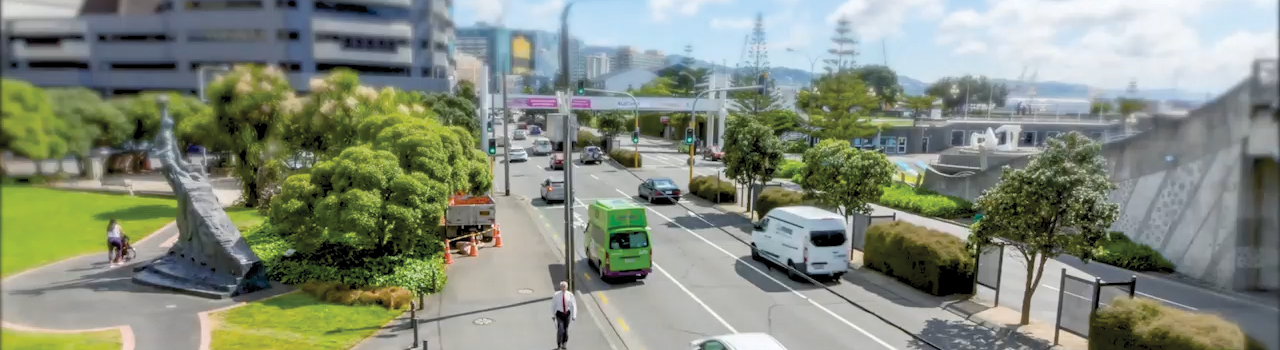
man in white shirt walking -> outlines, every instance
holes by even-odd
[[[571,320],[576,321],[577,309],[574,294],[569,290],[567,281],[561,281],[559,284],[560,290],[554,293],[552,299],[552,309],[557,327],[557,349],[566,349],[566,345],[568,338],[568,333],[569,325]]]

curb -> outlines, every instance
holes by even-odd
[[[73,330],[65,330],[49,329],[25,326],[11,323],[7,321],[1,321],[3,328],[18,331],[38,333],[59,334],[70,334],[105,331],[116,330],[120,332],[121,336],[121,350],[134,350],[136,346],[136,340],[131,327],[127,325],[89,329]]]
[[[964,309],[963,306],[972,305],[976,305],[985,308],[990,308],[989,306],[980,304],[969,300],[959,300],[943,304],[942,309],[952,313],[970,322],[998,333],[1002,332],[1006,332],[1005,338],[1013,339],[1016,342],[1023,344],[1038,344],[1051,343],[1053,339],[1044,339],[1018,331],[1018,326],[1011,326],[987,318],[976,313],[972,313]],[[1044,349],[1058,350],[1067,348],[1061,345],[1051,345]]]
[[[213,329],[210,319],[211,314],[225,311],[245,306],[253,302],[259,302],[300,292],[300,290],[295,290],[264,298],[241,302],[231,305],[215,309],[197,313],[200,325],[200,341],[199,350],[210,350]],[[123,350],[132,350],[130,347]]]

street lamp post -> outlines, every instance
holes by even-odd
[[[633,119],[635,122],[635,132],[639,132],[638,109],[638,101],[634,95],[627,92],[598,89],[588,88],[583,89],[586,91],[611,94],[624,95],[630,97],[633,102]],[[633,144],[636,157],[635,158],[633,166],[639,168],[639,161],[638,142],[634,142]]]
[[[575,236],[573,226],[573,214],[574,198],[572,170],[572,146],[570,142],[569,149],[564,152],[565,164],[564,168],[565,194],[564,227],[565,239],[564,260],[566,274],[565,279],[570,291],[575,290],[574,265],[576,251],[574,247]],[[577,2],[566,2],[562,10],[560,18],[560,41],[559,45],[560,59],[560,68],[561,79],[565,82],[564,91],[565,97],[563,103],[567,104],[562,110],[572,109],[572,92],[569,87],[571,78],[570,71],[570,33],[567,20],[572,8]],[[566,141],[571,139],[571,115],[566,114],[563,129]]]
[[[727,88],[709,89],[701,92],[697,94],[691,106],[689,128],[695,128],[696,122],[696,106],[700,98],[707,93],[725,91],[736,91],[758,89],[765,86],[761,85],[751,85],[753,86],[731,87]],[[690,144],[688,161],[689,169],[689,183],[692,183],[694,174],[694,167],[693,169],[695,155],[694,151],[694,147]]]
[[[816,65],[817,59],[812,58],[811,56],[806,53],[801,52],[792,48],[787,48],[785,51],[799,54],[806,58],[806,59],[810,61],[810,68],[809,72],[811,81],[810,82],[810,87],[812,90],[813,86],[814,72]]]
[[[232,71],[229,65],[202,65],[197,68],[196,75],[197,73],[198,94],[202,102],[209,103],[205,96],[206,85],[206,77],[209,73],[218,72],[226,73]]]

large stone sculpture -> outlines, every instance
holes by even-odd
[[[239,231],[223,209],[210,184],[200,172],[190,169],[191,164],[182,159],[174,132],[174,122],[168,112],[167,96],[160,96],[157,100],[161,108],[161,124],[152,152],[159,158],[164,176],[171,186],[177,198],[179,211],[175,222],[179,233],[178,240],[165,255],[136,270],[133,282],[210,298],[225,298],[269,288],[263,264],[244,240]]]

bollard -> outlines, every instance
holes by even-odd
[[[410,319],[411,330],[413,333],[413,341],[411,344],[411,348],[416,347],[419,341],[418,320],[416,317],[416,309],[415,305],[411,305],[410,312],[411,321]]]
[[[426,340],[422,340],[422,349],[426,350],[427,348],[428,350],[428,341]]]

